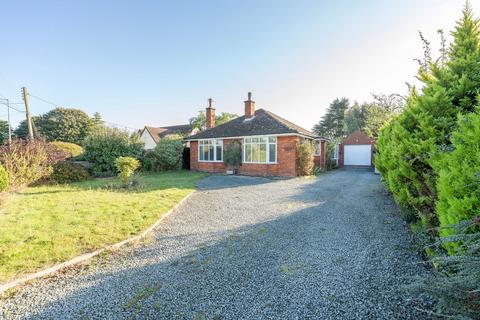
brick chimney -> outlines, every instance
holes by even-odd
[[[215,112],[215,108],[213,108],[213,102],[212,98],[209,98],[208,101],[208,106],[206,109],[206,128],[209,129],[215,127],[215,118],[216,120]]]
[[[255,101],[251,100],[252,94],[251,92],[248,92],[248,100],[243,102],[245,103],[245,118],[247,119],[253,117],[255,113]]]

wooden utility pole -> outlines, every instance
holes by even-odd
[[[25,105],[26,113],[26,119],[28,127],[29,137],[32,140],[34,140],[34,136],[31,117],[29,106],[28,97],[28,92],[26,87],[22,87],[22,92]]]
[[[12,143],[12,134],[11,127],[10,110],[9,99],[6,99],[7,103],[7,108],[8,124],[8,129],[9,141],[9,145],[13,144]]]

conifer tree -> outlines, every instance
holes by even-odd
[[[345,126],[344,119],[346,110],[349,108],[349,102],[347,98],[338,99],[337,97],[330,105],[326,113],[316,125],[314,126],[313,131],[320,136],[325,137],[331,139],[340,138],[345,135]]]
[[[415,91],[405,110],[397,119],[391,123],[390,128],[383,130],[378,145],[379,154],[376,158],[376,162],[395,198],[402,204],[415,208],[425,227],[432,227],[439,224],[435,212],[435,202],[437,198],[437,173],[434,167],[438,164],[445,152],[451,150],[451,133],[456,127],[456,121],[458,113],[466,113],[473,110],[480,85],[480,41],[478,21],[474,19],[470,6],[467,4],[463,11],[463,16],[458,22],[453,33],[454,40],[448,51],[446,61],[433,62],[430,58],[419,70],[418,79],[423,82],[424,86],[418,95]],[[431,56],[427,42],[425,57]]]

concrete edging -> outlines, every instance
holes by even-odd
[[[89,260],[107,250],[112,249],[118,249],[125,245],[142,239],[154,229],[166,218],[196,192],[195,190],[186,196],[172,208],[164,214],[152,225],[137,235],[126,239],[111,245],[106,246],[89,253],[86,253],[61,263],[40,271],[30,274],[28,274],[12,281],[0,285],[0,294],[4,293],[7,290],[28,282],[54,273],[64,268],[78,264]]]

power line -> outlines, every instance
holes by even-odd
[[[37,96],[30,93],[28,93],[28,95],[39,100],[44,102],[45,103],[52,105],[56,107],[61,107],[61,106],[52,102]]]
[[[26,113],[24,112],[26,111],[20,110],[11,106],[11,104],[21,104],[19,103],[15,103],[7,102],[9,103],[3,102],[0,101],[0,103],[13,110],[21,113]],[[5,100],[9,100],[7,99],[5,98]]]
[[[58,107],[60,108],[61,106],[55,103],[30,93],[28,93],[28,95],[39,100],[56,107]],[[135,131],[139,129],[137,128],[133,128],[128,126],[115,123],[106,121],[102,121],[105,123],[115,127],[119,127]]]

